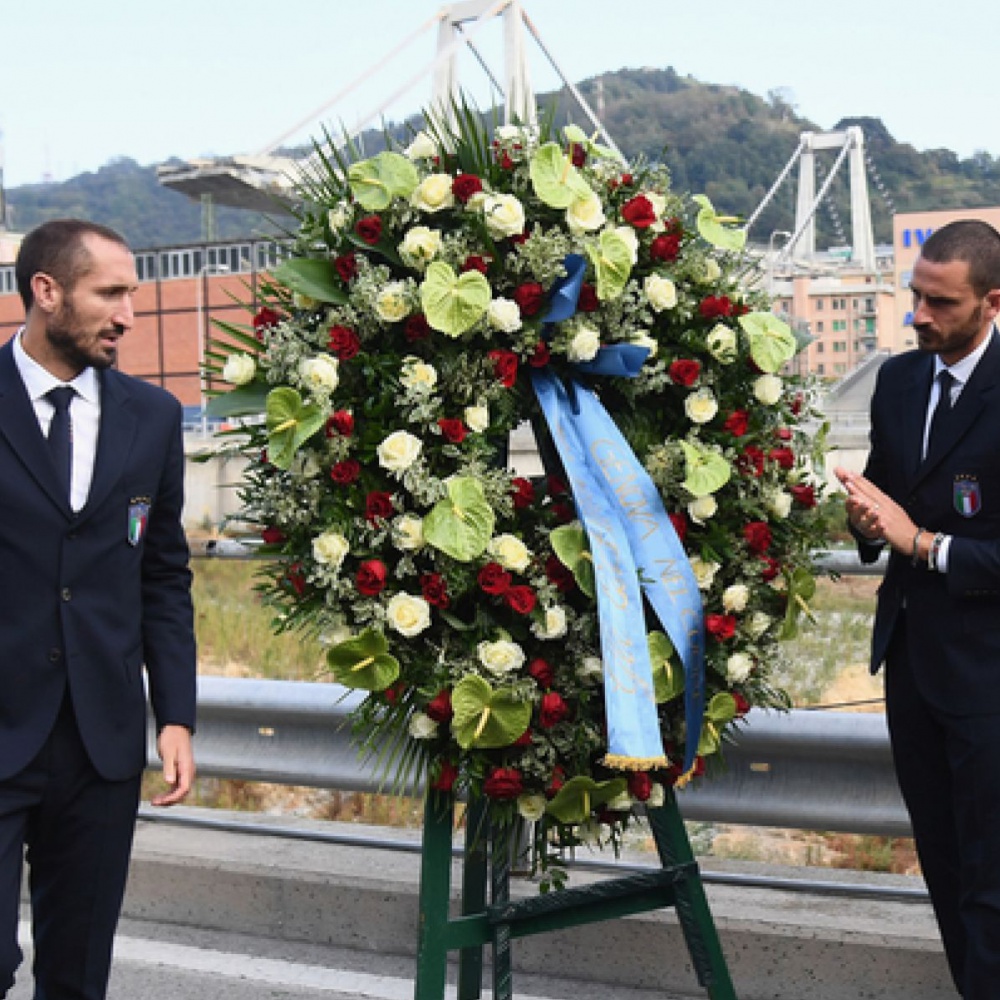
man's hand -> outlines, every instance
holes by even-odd
[[[163,764],[163,778],[171,790],[151,799],[152,806],[170,806],[183,800],[191,789],[195,774],[195,766],[191,734],[187,727],[180,725],[168,725],[163,727],[157,739],[157,749]]]
[[[845,505],[850,522],[859,533],[869,540],[885,539],[896,551],[911,556],[917,527],[902,507],[863,476],[839,467],[833,471],[848,492]]]

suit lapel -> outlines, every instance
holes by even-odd
[[[933,376],[933,357],[928,355],[914,371],[909,379],[899,387],[899,394],[896,401],[901,423],[901,439],[905,472],[908,480],[919,474],[921,465],[927,401]]]

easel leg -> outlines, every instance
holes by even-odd
[[[463,866],[462,915],[467,916],[481,913],[486,910],[487,893],[488,829],[486,823],[486,804],[483,798],[469,804],[466,815],[465,854]],[[483,945],[460,950],[457,1000],[478,1000],[482,990]]]
[[[425,801],[419,906],[419,922],[416,977],[414,991],[415,1000],[444,1000],[448,950],[445,930],[449,914],[452,835],[454,800],[449,794],[429,791]]]

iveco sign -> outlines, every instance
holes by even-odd
[[[932,228],[918,229],[906,229],[902,230],[902,246],[905,248],[918,247],[922,246],[926,239],[934,232]]]

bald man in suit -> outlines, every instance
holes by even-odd
[[[123,897],[146,752],[146,677],[167,790],[152,801],[165,807],[185,798],[194,777],[195,651],[187,545],[181,523],[184,466],[180,405],[169,393],[115,371],[117,344],[133,325],[132,297],[138,284],[132,254],[118,233],[77,219],[44,224],[24,238],[15,268],[26,313],[25,327],[0,350],[0,756],[0,997],[9,991],[22,956],[17,944],[20,887],[26,847],[35,947],[35,1000],[101,1000],[106,994],[114,934]]]

